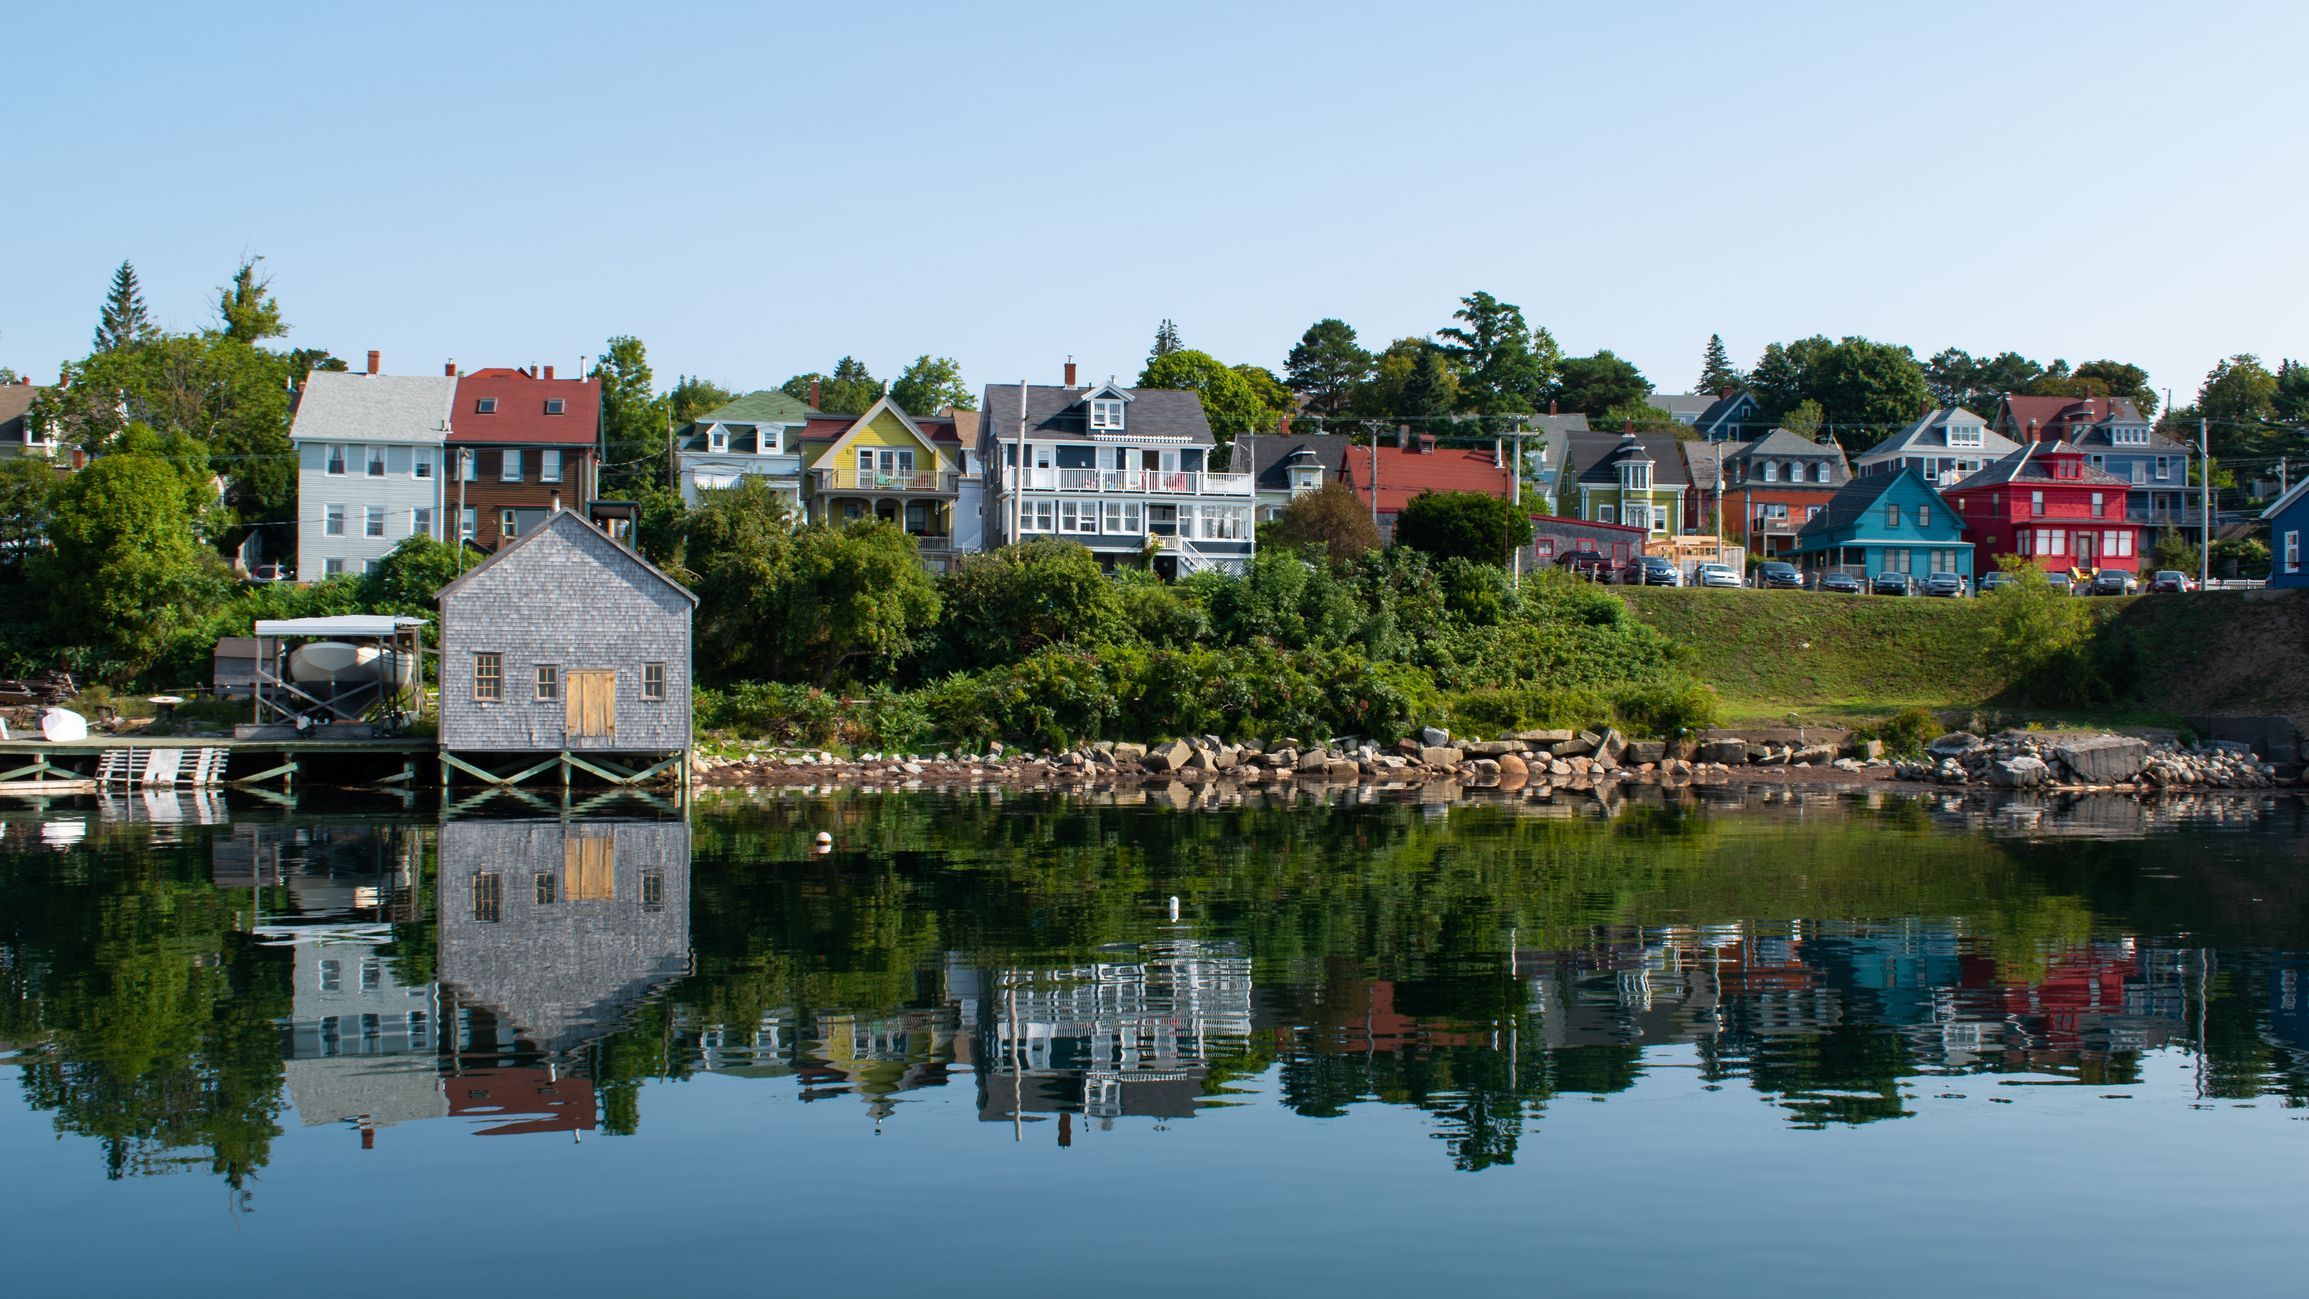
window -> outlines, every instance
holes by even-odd
[[[431,452],[426,450],[416,450],[412,456],[412,477],[420,480],[432,478],[434,467]]]
[[[361,989],[365,991],[375,991],[382,987],[382,961],[373,957],[362,959],[359,975]]]
[[[560,482],[562,477],[563,452],[557,448],[540,451],[540,482]]]
[[[1898,528],[1901,523],[1901,512],[1899,504],[1895,502],[1887,505],[1887,526],[1893,528]]]
[[[2030,500],[2030,511],[2032,516],[2041,517],[2045,514],[2044,501],[2044,493],[2040,490],[2032,490]]]
[[[324,959],[319,962],[318,970],[320,989],[329,992],[341,991],[343,986],[342,973],[342,962],[335,959]]]
[[[1224,506],[1205,504],[1199,507],[1199,525],[1197,538],[1209,540],[1241,540],[1247,535],[1249,524],[1249,511],[1247,507]]]
[[[1125,401],[1112,398],[1103,398],[1090,401],[1090,428],[1095,431],[1122,431],[1125,427]]]
[[[522,478],[522,453],[517,449],[507,449],[502,453],[500,479],[504,482],[519,482]]]
[[[323,560],[323,574],[324,578],[340,576],[345,572],[343,557],[328,557]]]
[[[2128,556],[2131,552],[2131,534],[2127,531],[2110,531],[2103,535],[2102,546],[2104,555],[2116,557]]]
[[[1830,465],[1825,461],[1816,464],[1814,476],[1816,482],[1824,484],[1830,482]]]
[[[557,901],[558,889],[558,881],[556,876],[550,872],[540,872],[534,875],[534,895],[537,904],[543,906],[553,905]]]
[[[640,893],[642,909],[646,914],[664,911],[664,874],[662,870],[644,870],[640,877]]]
[[[1953,424],[1946,426],[1946,444],[1950,447],[1974,448],[1983,447],[1983,427],[1979,425]]]
[[[1767,461],[1763,465],[1762,480],[1767,483],[1776,483],[1779,479],[1779,467],[1777,462]]]
[[[379,506],[369,506],[364,508],[364,537],[381,538],[385,535],[385,510]]]
[[[1629,490],[1650,490],[1652,463],[1646,460],[1631,460],[1622,462],[1620,469],[1621,486]]]
[[[2135,459],[2130,464],[2130,480],[2136,484],[2146,483],[2147,479],[2147,465],[2144,461]]]
[[[477,530],[477,509],[468,506],[461,511],[460,528],[460,541],[470,541],[475,538]]]
[[[707,434],[707,450],[712,453],[726,453],[729,448],[729,434],[727,428],[717,423],[709,427]]]
[[[2166,457],[2159,457],[2156,462],[2156,478],[2161,481],[2169,480],[2171,476],[2171,459]]]
[[[481,397],[476,400],[475,411],[479,414],[495,414],[497,407],[497,399],[493,397]]]
[[[565,400],[557,397],[545,399],[545,414],[552,416],[557,416],[565,413]]]
[[[503,699],[503,674],[502,655],[495,652],[479,652],[474,655],[473,697],[476,702],[497,702]]]
[[[1916,527],[1920,529],[1929,529],[1931,525],[1931,506],[1927,503],[1920,503],[1916,510]]]
[[[346,508],[343,504],[331,503],[324,506],[323,535],[330,537],[341,537],[345,536]]]
[[[2093,492],[2090,497],[2091,517],[2098,519],[2106,517],[2104,494],[2099,492]]]
[[[1904,547],[1887,551],[1891,570],[1901,574],[1908,574],[1912,572],[1911,563],[1912,552]]]
[[[1098,529],[1098,502],[1065,500],[1058,503],[1058,531],[1065,533],[1096,533]]]
[[[433,512],[430,507],[416,507],[411,514],[411,535],[419,535],[430,537],[434,536]]]
[[[359,571],[364,575],[373,573],[376,569],[377,561],[370,559],[363,559],[360,563]]]
[[[2295,574],[2301,572],[2301,534],[2297,529],[2284,534],[2282,546],[2284,571],[2289,574]]]
[[[329,476],[343,476],[347,473],[346,462],[347,447],[341,445],[329,445],[324,448],[325,458],[325,473]]]
[[[475,920],[486,923],[501,922],[503,901],[501,877],[495,872],[479,872],[474,877],[473,900],[473,916]]]
[[[1103,504],[1102,532],[1112,535],[1138,535],[1144,532],[1142,504],[1138,502],[1126,502],[1108,501]]]
[[[1048,500],[1024,502],[1020,508],[1020,531],[1025,532],[1038,532],[1047,533],[1055,530],[1055,503]]]
[[[386,459],[384,447],[370,447],[366,453],[366,476],[373,478],[383,478],[386,474]]]
[[[502,540],[511,540],[518,536],[519,530],[518,514],[514,509],[506,508],[500,512],[500,534]]]
[[[549,702],[560,699],[560,673],[557,665],[540,664],[535,667],[535,699],[541,702]]]
[[[1804,518],[1808,522],[1815,518],[1819,514],[1821,506],[1806,506]]]
[[[2050,530],[2048,534],[2039,533],[2042,535],[2049,535],[2050,541],[2050,554],[2058,556],[2063,554],[2066,537],[2064,530]]]
[[[1597,507],[1596,517],[1598,522],[1607,523],[1615,523],[1615,507],[1608,505],[1602,505]]]
[[[667,685],[666,664],[662,662],[648,662],[643,665],[641,693],[644,700],[661,701],[666,698]]]

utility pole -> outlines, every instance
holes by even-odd
[[[1022,539],[1023,497],[1026,481],[1027,464],[1026,447],[1027,439],[1029,386],[1022,377],[1019,388],[1020,409],[1014,458],[1011,521],[1008,540],[1009,544],[1018,544]]]
[[[2210,585],[2210,549],[2212,525],[2212,490],[2210,478],[2209,435],[2209,419],[2200,418],[2201,495],[2200,590]]]
[[[466,483],[469,479],[473,453],[470,448],[459,449],[457,459],[458,489],[458,515],[453,525],[457,560],[457,572],[462,575],[466,536],[464,517],[466,509]]]
[[[1509,436],[1514,458],[1510,468],[1511,503],[1519,516],[1521,513],[1521,478],[1523,466],[1523,419],[1518,415]],[[1511,554],[1511,585],[1520,587],[1522,547],[1514,547]]]

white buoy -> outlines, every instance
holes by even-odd
[[[1173,894],[1169,899],[1169,919],[1174,922],[1178,921],[1180,917],[1180,898]]]
[[[832,845],[833,838],[829,831],[819,831],[815,837],[815,843],[821,847]]]

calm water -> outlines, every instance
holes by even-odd
[[[2298,1224],[2309,1183],[2309,855],[2301,802],[2275,798],[2144,812],[2129,802],[2010,806],[1873,794],[1668,805],[1336,803],[1192,808],[921,795],[730,797],[689,817],[447,818],[384,804],[319,811],[167,800],[0,810],[0,1116],[0,1232],[13,1293],[462,1294],[554,1286],[721,1292],[1395,1293],[1444,1285],[1482,1293],[2296,1291],[2303,1283]]]

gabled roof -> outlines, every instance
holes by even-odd
[[[454,445],[489,445],[594,446],[599,433],[601,410],[600,383],[594,379],[544,379],[518,369],[495,367],[476,370],[458,377],[449,442]],[[479,413],[482,400],[494,398],[494,410],[487,414]],[[548,402],[560,400],[562,413],[548,414]]]
[[[1694,441],[1679,441],[1679,450],[1684,459],[1688,481],[1704,489],[1713,490],[1719,471],[1727,459],[1727,444],[1720,442]]]
[[[295,439],[434,442],[444,440],[450,430],[458,379],[446,376],[395,376],[348,372],[316,371],[309,375],[297,406],[290,436]]]
[[[1288,469],[1302,454],[1320,468],[1325,479],[1339,476],[1351,447],[1350,438],[1339,434],[1311,434],[1307,435],[1244,435],[1235,440],[1233,472],[1255,472],[1255,490],[1281,492],[1290,489]]]
[[[2309,474],[2305,476],[2269,505],[2259,517],[2264,520],[2273,520],[2309,496]]]
[[[1382,513],[1397,513],[1412,498],[1424,492],[1474,492],[1505,500],[1513,493],[1510,472],[1496,463],[1490,449],[1446,448],[1424,451],[1383,445],[1376,447],[1357,447],[1344,457],[1344,472],[1350,487],[1365,501],[1371,500],[1371,480],[1375,449],[1378,479],[1377,508]]]
[[[1120,433],[1100,432],[1098,438],[1127,443],[1137,441],[1176,443],[1207,447],[1216,445],[1199,398],[1190,390],[1132,389],[1126,429]],[[1091,393],[1107,388],[1108,384],[1071,387],[1030,385],[1025,388],[1026,435],[1032,441],[1091,441],[1086,402]],[[1015,440],[1019,431],[1021,391],[1019,385],[988,385],[982,405],[981,438],[999,441]]]
[[[1966,455],[1977,454],[1987,458],[2005,455],[2018,449],[2018,444],[1988,428],[1987,421],[1960,407],[1931,410],[1905,428],[1854,458],[1853,464],[1870,465],[1905,455],[1928,455],[1951,450]],[[1946,430],[1952,425],[1979,426],[1982,431],[1982,442],[1980,447],[1949,447]]]
[[[1689,485],[1684,458],[1677,445],[1679,439],[1668,433],[1635,433],[1595,431],[1571,436],[1569,440],[1570,465],[1576,470],[1576,481],[1590,485],[1617,486],[1617,464],[1629,454],[1630,442],[1654,461],[1653,481],[1656,488],[1669,488]]]
[[[21,383],[0,385],[0,444],[24,444],[27,425],[26,416],[30,406],[48,389]]]
[[[1719,397],[1709,404],[1695,421],[1695,427],[1706,433],[1714,433],[1727,424],[1738,426],[1745,423],[1745,417],[1752,414],[1757,404],[1753,395],[1745,391],[1735,391],[1729,396]]]
[[[473,568],[440,589],[435,596],[436,606],[486,571],[511,559],[539,538],[576,528],[583,532],[568,534],[574,537],[587,536],[608,547],[640,572],[670,588],[694,606],[699,602],[696,594],[636,552],[620,544],[598,527],[577,513],[564,509],[554,509],[548,513],[544,521],[504,545]]]
[[[1692,393],[1672,394],[1655,392],[1647,395],[1644,403],[1688,421],[1696,419],[1710,408],[1718,399],[1715,393]]]
[[[829,453],[844,440],[885,413],[894,417],[902,427],[926,449],[936,453],[939,442],[953,443],[956,435],[952,420],[932,418],[919,423],[885,394],[880,397],[861,414],[854,417],[841,417],[846,423],[830,438]],[[804,428],[804,439],[815,440],[822,436],[820,429],[831,421],[819,419]]]
[[[1853,478],[1835,492],[1813,517],[1799,529],[1799,536],[1818,534],[1850,527],[1859,522],[1876,504],[1903,484],[1913,482],[1915,487],[1942,505],[1943,524],[1961,529],[1961,519],[1957,512],[1946,507],[1945,500],[1915,468],[1903,466],[1897,473],[1871,475]]]
[[[1982,488],[2012,483],[2130,488],[2130,481],[2092,466],[2073,444],[2062,442],[2029,442],[2011,453],[1987,465],[1950,490],[1959,494]],[[2064,457],[2078,458],[2077,473],[2074,477],[2054,477],[2052,462]]]
[[[818,413],[801,400],[779,390],[763,390],[746,394],[698,416],[678,434],[677,445],[681,452],[704,453],[708,451],[710,428],[717,423],[723,424],[729,436],[727,454],[753,455],[757,444],[758,425],[800,426]]]

